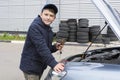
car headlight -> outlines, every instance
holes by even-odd
[[[52,80],[59,80],[63,78],[66,74],[66,71],[61,71],[63,72],[58,73],[54,71],[52,71]]]

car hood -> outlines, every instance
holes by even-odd
[[[67,73],[65,77],[64,76],[62,80],[81,80],[79,79],[84,80],[120,80],[119,73],[120,75],[120,65],[105,64],[98,63],[84,62],[70,62],[69,64],[69,61],[66,65],[66,69],[65,70],[67,69]],[[114,74],[114,78],[113,76]]]
[[[89,70],[96,71],[100,71],[98,70],[103,71],[115,72],[119,72],[120,70],[120,65],[112,64],[96,63],[90,62],[68,62],[66,65],[67,70],[75,70],[84,71],[88,70],[91,71]],[[109,66],[109,67],[108,68],[108,66]]]
[[[100,12],[103,16],[107,22],[108,24],[108,26],[109,24],[112,30],[120,41],[120,15],[117,11],[117,10],[113,8],[107,0],[91,0],[92,2]]]

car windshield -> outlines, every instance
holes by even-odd
[[[118,11],[112,7],[108,1],[106,0],[91,0],[92,2],[97,8],[103,16],[107,22],[110,26],[113,31],[120,41],[120,15]]]

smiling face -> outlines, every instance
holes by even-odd
[[[56,16],[52,11],[48,9],[44,9],[40,15],[43,22],[47,25],[49,25],[55,20]]]

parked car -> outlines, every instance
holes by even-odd
[[[74,55],[70,57],[66,58],[62,60],[61,61],[65,63],[65,70],[63,72],[59,73],[54,72],[52,69],[48,72],[48,75],[47,75],[45,80],[120,80],[120,76],[119,78],[120,72],[120,47],[110,47],[112,48],[97,49],[84,52],[86,53]],[[106,24],[106,26],[109,25],[115,34],[118,38],[120,41],[120,18],[118,12],[111,6],[107,0],[91,0],[92,2],[104,17],[108,24]]]

